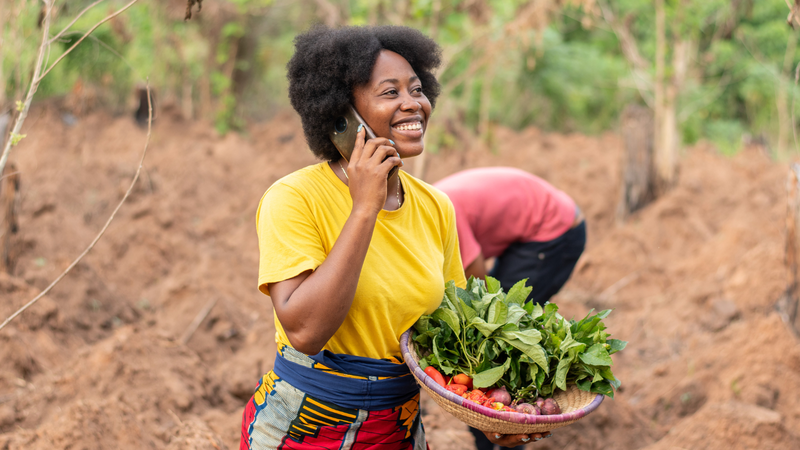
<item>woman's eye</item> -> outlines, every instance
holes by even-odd
[[[386,91],[385,94],[393,95],[397,95],[397,93],[398,93],[396,89],[393,89]]]
[[[421,87],[417,87],[413,89],[412,92],[418,93],[422,93],[423,91]]]

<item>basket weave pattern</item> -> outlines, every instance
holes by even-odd
[[[545,432],[573,423],[596,409],[603,400],[603,394],[595,394],[580,390],[574,385],[569,385],[567,391],[558,390],[553,396],[560,407],[563,414],[553,415],[530,415],[516,412],[498,411],[471,402],[440,386],[419,367],[419,357],[409,330],[401,336],[400,344],[404,359],[418,383],[434,400],[443,409],[468,425],[483,431],[504,434],[525,434]]]

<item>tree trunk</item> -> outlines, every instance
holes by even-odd
[[[655,96],[654,113],[655,122],[654,137],[655,169],[657,196],[662,195],[672,188],[677,178],[677,159],[680,142],[677,113],[677,102],[678,94],[681,90],[687,73],[690,54],[693,45],[691,41],[681,39],[676,35],[673,40],[672,61],[672,76],[666,77],[667,46],[664,4],[664,0],[656,0],[656,75],[654,85]]]
[[[798,296],[798,291],[800,279],[798,275],[798,244],[797,223],[800,210],[800,166],[792,163],[787,184],[787,204],[785,254],[785,264],[787,271],[787,287],[783,296],[778,302],[776,306],[785,323],[792,328],[796,336],[800,337],[800,317],[798,317],[798,307],[800,303]]]
[[[671,113],[674,117],[674,105],[669,104],[667,92],[667,81],[665,76],[666,68],[666,34],[664,0],[656,0],[656,39],[655,62],[654,99],[654,119],[655,123],[654,134],[655,169],[659,195],[669,189],[672,181],[672,162],[670,125],[674,119],[668,118]]]
[[[13,163],[8,163],[0,177],[0,272],[10,273],[13,267],[12,236],[17,233],[18,228],[17,215],[17,209],[19,202],[19,191],[20,177]]]
[[[777,150],[779,156],[786,155],[789,150],[793,124],[791,118],[791,113],[788,98],[788,84],[786,79],[784,79],[784,74],[791,76],[791,67],[794,57],[796,46],[796,38],[793,32],[789,37],[783,63],[783,67],[778,79],[776,86],[776,107],[778,111],[778,126],[779,124]]]
[[[656,196],[653,157],[653,144],[654,122],[652,109],[638,105],[629,105],[624,110],[621,117],[621,132],[623,137],[625,150],[622,163],[622,183],[616,216],[617,222],[621,223],[632,213],[642,208],[651,202]]]

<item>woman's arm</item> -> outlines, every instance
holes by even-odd
[[[378,214],[386,200],[388,171],[394,166],[402,164],[398,156],[386,157],[397,153],[387,139],[377,138],[364,143],[364,131],[361,130],[348,167],[349,186],[353,204],[353,208],[336,242],[323,263],[313,272],[307,271],[290,279],[268,285],[275,312],[293,348],[306,354],[312,355],[318,353],[343,323],[352,304],[362,267],[370,244]]]

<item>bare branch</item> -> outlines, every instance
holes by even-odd
[[[36,77],[34,82],[38,84],[63,58],[73,50],[90,34],[101,25],[117,16],[129,8],[139,0],[132,0],[132,1],[119,10],[103,19],[97,23],[89,30],[76,42],[68,49],[42,74],[37,79]]]
[[[3,173],[10,151],[11,147],[17,143],[20,130],[26,118],[34,95],[39,85],[39,73],[41,72],[45,53],[50,46],[47,39],[49,34],[53,4],[53,0],[45,0],[45,13],[42,25],[42,41],[39,49],[34,67],[34,72],[32,77],[32,81],[22,107],[11,131],[7,137],[2,155],[0,155],[0,173]]]
[[[619,41],[622,52],[631,65],[633,78],[640,95],[647,105],[652,108],[654,107],[654,102],[652,94],[653,87],[652,82],[648,74],[649,62],[642,57],[635,40],[630,31],[625,25],[620,23],[609,6],[603,1],[597,1],[599,6],[604,20],[611,28]]]
[[[50,45],[54,42],[60,37],[75,24],[80,17],[92,8],[105,0],[98,0],[88,6],[82,11],[60,32],[53,37],[48,41],[48,45]]]
[[[126,192],[98,234],[84,251],[48,286],[44,290],[9,317],[0,325],[1,331],[6,325],[45,295],[51,291],[53,287],[57,284],[90,252],[106,231],[121,207],[130,195],[140,175],[150,142],[152,127],[153,109],[152,105],[149,81],[146,86],[148,101],[148,126],[145,144],[136,172]]]

